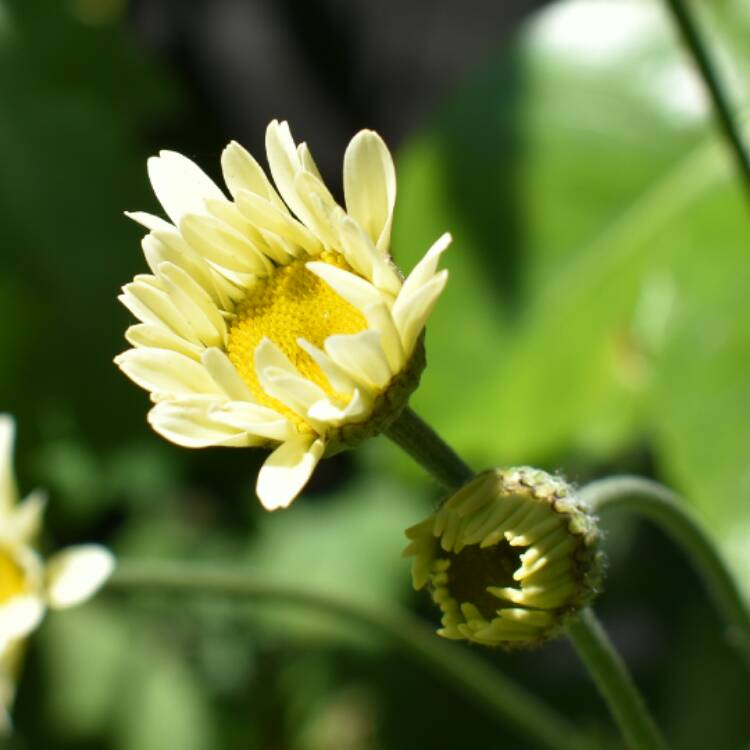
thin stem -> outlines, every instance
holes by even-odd
[[[325,612],[365,626],[387,636],[419,661],[428,667],[450,687],[459,688],[542,747],[551,750],[574,750],[582,745],[570,723],[468,651],[437,639],[430,627],[406,612],[387,612],[340,596],[291,585],[272,583],[243,572],[189,563],[143,563],[121,562],[108,584],[109,588],[128,591],[154,590],[180,593],[235,597],[255,601],[264,599],[290,602]]]
[[[414,411],[407,407],[393,424],[384,433],[406,452],[448,490],[454,491],[473,478],[474,473],[452,449]]]
[[[707,44],[700,31],[698,25],[686,0],[666,0],[667,5],[682,36],[703,79],[711,99],[718,125],[732,152],[746,188],[750,191],[750,153],[744,143],[738,126],[733,115],[731,106],[717,72]]]
[[[614,650],[605,633],[590,610],[586,608],[580,616],[567,627],[568,634],[607,703],[628,744],[635,750],[663,750],[665,746],[660,734],[622,660]],[[449,490],[455,490],[473,477],[470,469],[442,440],[435,432],[410,410],[406,410],[386,434],[415,459]]]
[[[587,608],[581,612],[580,617],[569,624],[567,629],[568,635],[606,702],[628,745],[633,750],[664,750],[666,746],[662,738],[621,658],[614,649],[605,632],[591,609]]]
[[[580,495],[590,503],[595,513],[620,508],[637,512],[653,521],[683,549],[704,581],[709,594],[728,626],[727,640],[740,651],[750,669],[750,611],[735,581],[723,559],[697,519],[690,513],[678,495],[656,482],[637,477],[617,476],[593,482],[582,488]]]

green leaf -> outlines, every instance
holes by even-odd
[[[579,2],[557,4],[528,27],[516,44],[447,109],[436,126],[408,147],[400,162],[402,200],[395,246],[413,248],[418,256],[430,235],[449,227],[457,241],[445,258],[452,279],[429,327],[429,367],[415,402],[456,442],[482,460],[517,461],[554,454],[572,440],[596,449],[603,436],[608,447],[632,435],[632,415],[641,389],[633,385],[619,356],[651,250],[644,244],[653,225],[672,219],[702,175],[679,164],[697,137],[699,116],[679,114],[689,103],[667,104],[661,97],[670,81],[686,74],[668,28],[651,3]],[[639,84],[649,70],[666,84],[657,90]],[[492,426],[478,435],[475,424],[484,424],[487,412],[493,415]],[[613,36],[607,43],[598,38],[605,26]],[[600,285],[614,279],[614,297]],[[608,436],[617,420],[625,425]],[[481,350],[481,367],[472,364]]]
[[[119,691],[122,685],[122,672],[128,658],[129,642],[128,622],[122,616],[122,611],[97,602],[68,611],[51,613],[40,635],[40,648],[45,674],[45,700],[50,721],[62,738],[73,739],[100,735],[111,727],[112,715],[119,703]]]
[[[207,695],[194,674],[177,652],[164,642],[153,642],[146,638],[139,639],[133,654],[128,675],[128,686],[124,691],[118,714],[120,725],[116,745],[119,750],[160,750],[174,747],[183,750],[207,750],[216,746]]]
[[[394,243],[410,265],[440,231],[453,230],[456,240],[445,261],[452,278],[428,327],[428,367],[413,405],[476,466],[516,463],[560,464],[561,458],[580,464],[616,461],[625,451],[644,442],[655,454],[659,474],[684,494],[716,536],[743,579],[750,580],[750,481],[747,469],[750,303],[742,291],[748,284],[747,249],[750,239],[747,205],[725,145],[717,136],[707,102],[667,14],[659,3],[631,0],[579,0],[554,4],[533,18],[515,42],[446,107],[434,124],[408,144],[399,161],[401,201]],[[747,58],[726,63],[726,29],[731,28],[731,50],[740,55],[750,22],[740,3],[727,3],[713,13],[702,12],[725,77],[744,68]]]
[[[672,265],[675,293],[673,322],[668,329],[665,351],[655,372],[655,385],[652,403],[653,429],[664,468],[686,494],[722,546],[738,574],[738,579],[750,597],[750,472],[747,465],[750,452],[750,381],[748,370],[750,359],[750,303],[747,292],[750,287],[750,267],[747,260],[749,228],[747,196],[727,183],[707,190],[703,200],[694,205],[690,222],[674,226],[672,241],[681,248],[680,262]]]
[[[403,600],[410,590],[409,563],[401,557],[401,551],[406,545],[404,530],[427,514],[424,491],[413,491],[387,478],[370,475],[363,480],[349,483],[320,503],[308,497],[284,513],[268,514],[262,518],[247,555],[254,573],[275,580],[293,583],[328,593],[341,594],[359,601],[387,606]],[[294,606],[284,610],[283,616],[269,618],[274,628],[299,637],[332,638],[351,637],[349,623],[342,625],[325,616]],[[274,604],[274,611],[283,608]]]

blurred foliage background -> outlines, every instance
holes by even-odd
[[[219,150],[234,137],[260,156],[264,127],[272,117],[289,118],[296,137],[308,140],[330,184],[339,195],[342,148],[358,127],[378,128],[396,151],[400,198],[392,248],[407,271],[436,236],[449,229],[456,239],[445,260],[452,278],[427,331],[429,365],[412,405],[476,467],[528,463],[563,472],[577,482],[624,470],[655,477],[682,493],[707,526],[750,596],[750,227],[748,202],[723,145],[714,133],[706,100],[658,0],[561,0],[536,11],[532,2],[491,3],[226,0],[183,3],[178,0],[0,0],[0,224],[3,228],[0,273],[0,407],[19,419],[17,462],[22,488],[49,487],[48,546],[99,539],[123,557],[223,560],[280,581],[297,581],[389,606],[400,604],[436,621],[427,599],[411,593],[407,562],[399,558],[404,529],[436,505],[440,494],[423,473],[383,438],[323,463],[305,495],[287,512],[265,515],[252,493],[259,455],[227,449],[190,452],[160,441],[145,425],[146,397],[111,365],[129,318],[115,300],[118,288],[145,267],[139,248],[141,231],[122,216],[123,209],[157,210],[145,174],[145,159],[160,148],[180,149],[217,177]],[[12,748],[381,750],[530,745],[373,634],[291,607],[105,594],[79,610],[50,616],[31,644],[20,686]],[[750,749],[746,681],[693,570],[657,530],[624,517],[606,518],[611,574],[597,608],[675,748]],[[605,748],[620,748],[601,702],[565,641],[530,654],[483,653],[483,657],[576,720]],[[750,95],[750,9],[744,0],[695,3],[739,107]]]

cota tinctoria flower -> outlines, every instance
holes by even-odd
[[[58,609],[76,605],[90,597],[109,576],[113,568],[113,557],[105,548],[93,544],[70,547],[44,560],[33,546],[40,530],[45,501],[42,493],[34,492],[19,502],[12,464],[14,422],[8,415],[0,415],[0,732],[9,728],[9,712],[12,702],[25,639],[39,624],[47,607]]]
[[[563,480],[536,469],[525,467],[483,472],[447,500],[435,514],[405,532],[412,541],[403,553],[414,556],[412,575],[415,589],[427,586],[442,612],[442,628],[437,632],[444,637],[506,647],[533,646],[556,634],[565,620],[583,606],[597,592],[602,572],[602,554],[598,549],[599,532],[591,515]]]
[[[451,239],[446,235],[435,243],[405,281],[388,255],[396,191],[395,172],[391,156],[378,134],[363,130],[352,139],[345,153],[343,170],[346,211],[338,205],[324,184],[306,144],[295,145],[287,124],[273,121],[266,133],[266,150],[274,186],[254,158],[235,142],[227,147],[220,158],[228,196],[188,158],[165,150],[147,163],[152,186],[171,222],[140,212],[130,216],[150,230],[142,245],[152,273],[141,275],[125,286],[121,300],[142,323],[129,327],[126,336],[133,347],[115,359],[127,376],[149,391],[156,404],[149,413],[149,422],[160,435],[184,447],[259,446],[273,449],[258,476],[257,493],[266,509],[286,507],[304,486],[319,460],[384,429],[401,412],[425,365],[421,331],[447,280],[447,271],[437,271],[438,260]]]

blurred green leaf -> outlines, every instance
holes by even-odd
[[[118,706],[119,730],[115,746],[120,750],[163,750],[168,747],[183,750],[207,750],[216,747],[206,693],[182,657],[166,643],[151,641],[148,636],[139,640],[137,650],[133,652],[127,675],[127,686],[121,695],[122,701]]]
[[[42,630],[40,644],[47,685],[45,696],[51,721],[59,734],[67,740],[85,738],[103,734],[111,729],[112,717],[119,704],[123,670],[128,659],[130,638],[128,621],[122,617],[122,610],[110,607],[98,601],[76,609],[52,614]]]
[[[750,266],[747,261],[750,238],[747,198],[732,185],[711,184],[702,199],[692,207],[690,222],[672,227],[671,242],[681,249],[680,262],[672,265],[676,295],[673,320],[655,376],[655,385],[650,411],[654,417],[653,424],[659,455],[666,471],[679,483],[734,565],[740,583],[750,597],[750,427],[750,379],[747,366],[750,362]]]
[[[402,600],[410,590],[409,565],[400,554],[405,545],[404,529],[422,518],[427,511],[424,494],[407,488],[387,477],[370,476],[346,484],[323,502],[299,502],[287,512],[270,514],[263,517],[248,552],[248,561],[254,572],[273,580],[292,582],[320,591],[350,596],[358,601],[387,605]],[[350,636],[348,623],[341,623],[299,607],[284,608],[283,616],[277,616],[276,608],[268,615],[274,627],[306,637],[340,638]]]
[[[644,242],[653,226],[674,217],[690,190],[680,160],[697,139],[702,114],[690,97],[689,77],[667,26],[653,3],[593,2],[583,0],[555,5],[529,25],[518,41],[449,106],[435,125],[407,149],[399,163],[402,200],[395,245],[417,258],[430,236],[448,227],[456,233],[456,244],[445,257],[452,279],[429,328],[429,367],[415,403],[434,418],[443,432],[482,461],[525,461],[550,455],[574,441],[605,454],[632,435],[632,414],[643,390],[628,361],[630,319],[652,250]],[[686,100],[669,101],[670,83],[688,77]],[[484,423],[489,412],[494,426],[480,434],[475,425]],[[479,341],[485,341],[481,367],[474,366]],[[471,380],[461,371],[470,365]]]
[[[650,1],[578,0],[556,4],[538,15],[508,50],[451,103],[434,125],[411,143],[399,161],[402,196],[395,243],[413,260],[431,237],[447,227],[455,231],[456,244],[445,257],[452,278],[428,329],[429,366],[414,402],[476,464],[559,463],[560,457],[575,455],[612,462],[622,450],[646,440],[666,478],[685,494],[734,561],[740,578],[750,580],[750,497],[748,408],[750,303],[742,291],[749,282],[746,255],[750,234],[746,201],[723,143],[717,140],[700,86],[660,5]],[[718,13],[721,24],[749,30],[750,21],[737,3],[726,3]],[[712,38],[720,42],[720,24],[711,26]]]

